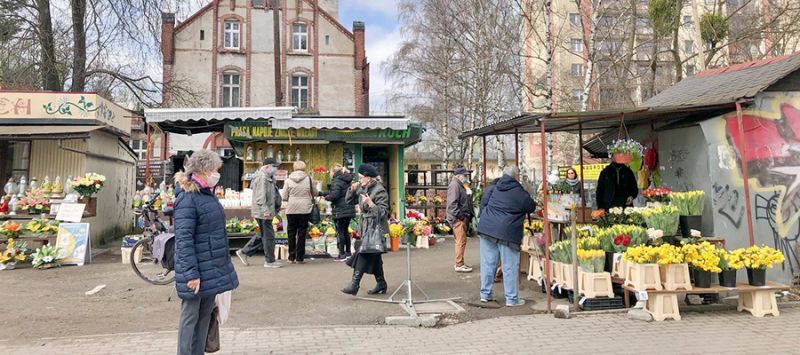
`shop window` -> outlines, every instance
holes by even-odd
[[[309,107],[309,93],[308,76],[303,74],[294,74],[291,79],[291,105],[298,108],[305,109]]]
[[[3,185],[10,177],[14,177],[18,181],[23,175],[30,179],[28,171],[30,167],[30,151],[31,143],[28,141],[0,141],[0,156],[5,157],[0,162],[0,177]]]
[[[240,23],[237,21],[224,21],[224,48],[229,49],[240,49]]]
[[[308,51],[308,31],[307,24],[303,23],[294,23],[293,26],[293,47],[292,47],[294,51]]]
[[[222,98],[222,107],[240,107],[240,75],[236,73],[223,73]]]

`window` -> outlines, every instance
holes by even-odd
[[[570,13],[569,16],[569,20],[570,24],[574,27],[580,27],[581,25],[581,18],[579,13]]]
[[[570,72],[572,76],[579,76],[583,75],[583,64],[579,63],[572,63],[571,66],[571,70]]]
[[[291,106],[299,108],[309,108],[309,93],[308,76],[301,74],[297,74],[292,76],[291,83]]]
[[[695,74],[696,69],[694,65],[687,65],[686,68],[686,74],[687,76],[691,76]]]
[[[200,41],[203,41],[204,39],[204,30],[200,30]]]
[[[296,51],[308,51],[308,46],[307,42],[308,38],[308,32],[307,25],[303,23],[294,23],[293,26],[293,44],[292,48]]]
[[[5,185],[9,178],[13,176],[18,183],[23,175],[28,179],[32,178],[29,176],[30,158],[30,152],[31,142],[27,141],[0,141],[0,156],[4,157],[0,162],[0,177]]]
[[[692,40],[685,40],[684,43],[684,50],[685,54],[694,54],[694,45]]]
[[[704,4],[710,6],[715,4],[715,0],[704,0]]]
[[[622,45],[622,43],[621,42],[613,41],[605,41],[601,43],[601,50],[602,52],[607,54],[611,54],[615,53],[619,51]]]
[[[326,46],[329,45],[330,36],[329,35],[325,35],[325,44]]]
[[[684,16],[683,17],[683,21],[682,23],[684,27],[689,27],[693,26],[693,21],[692,16],[688,15]]]
[[[222,96],[222,107],[240,107],[240,75],[235,73],[223,73]]]
[[[642,43],[641,44],[639,47],[639,52],[642,54],[644,54],[648,55],[652,54],[653,48],[653,46],[652,42],[648,42],[650,41]]]
[[[252,6],[257,7],[264,7],[265,5],[265,0],[252,0]]]
[[[609,27],[613,25],[614,23],[614,18],[610,16],[606,15],[603,15],[598,18],[598,26],[601,27]]]
[[[224,21],[224,48],[229,49],[240,49],[240,23],[237,21]]]
[[[572,38],[570,42],[570,47],[572,52],[582,52],[583,48],[581,39]]]
[[[573,100],[580,101],[582,100],[583,95],[583,91],[579,89],[575,89],[573,90],[571,95]]]
[[[650,25],[650,23],[648,19],[646,18],[637,18],[636,26],[639,28],[648,28]]]
[[[130,146],[132,149],[136,154],[139,160],[144,160],[146,159],[147,149],[147,145],[145,141],[143,140],[131,140],[130,142]]]
[[[704,44],[706,50],[712,50],[714,46],[712,42],[710,41],[705,41]]]

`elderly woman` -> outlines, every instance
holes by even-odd
[[[363,239],[357,252],[345,263],[354,269],[351,283],[340,292],[352,295],[357,295],[362,277],[365,273],[374,274],[377,284],[368,294],[385,294],[388,286],[385,279],[382,261],[382,254],[386,252],[385,238],[389,231],[388,227],[389,209],[389,197],[387,191],[378,181],[378,173],[376,168],[370,165],[362,164],[359,168],[359,183],[351,186],[345,198],[353,204],[358,203],[361,213],[359,224],[359,233]]]
[[[230,259],[228,240],[225,228],[225,214],[222,206],[212,191],[220,178],[218,171],[222,164],[220,157],[214,152],[209,150],[200,150],[191,155],[185,163],[185,171],[175,175],[176,182],[174,211],[175,229],[175,279],[178,296],[182,299],[178,334],[178,354],[203,354],[213,310],[215,306],[215,295],[238,288],[239,280]]]
[[[286,208],[288,242],[289,252],[288,259],[291,264],[304,264],[305,248],[305,242],[315,196],[318,194],[311,177],[306,174],[306,164],[301,161],[296,161],[293,166],[294,171],[287,178],[284,188],[281,193],[283,201],[289,202]]]

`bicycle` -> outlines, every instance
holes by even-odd
[[[154,257],[153,252],[153,244],[157,236],[165,233],[169,233],[169,229],[162,221],[158,219],[158,211],[153,208],[153,203],[160,197],[157,195],[149,201],[143,204],[142,209],[134,211],[135,216],[144,218],[144,225],[143,236],[132,248],[130,255],[130,263],[136,275],[137,275],[147,282],[156,285],[164,285],[173,284],[175,277],[174,270],[163,266],[161,261]],[[168,217],[172,215],[172,210],[166,210],[165,213]]]

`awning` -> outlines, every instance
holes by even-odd
[[[0,131],[0,140],[25,139],[37,139],[41,140],[52,139],[73,139],[88,138],[90,132],[104,128],[104,126],[77,126],[65,125],[61,126],[57,125],[37,125],[33,126],[27,125],[4,125]]]
[[[321,116],[317,117],[294,117],[290,119],[280,120],[276,119],[271,122],[274,129],[295,129],[299,128],[310,129],[334,129],[345,130],[349,129],[353,130],[358,129],[383,129],[404,130],[408,128],[409,120],[403,117],[397,116],[371,116],[363,117],[341,116]]]
[[[280,120],[291,119],[294,107],[233,107],[231,108],[177,108],[155,109],[145,109],[145,118],[148,123],[154,124],[164,131],[173,133],[186,134],[213,132],[223,132],[224,122],[271,119]]]

